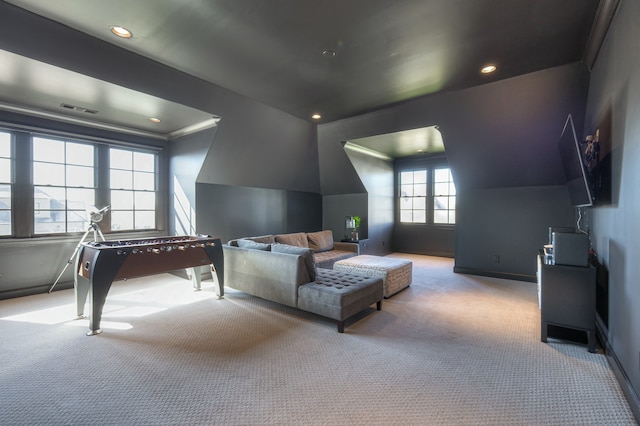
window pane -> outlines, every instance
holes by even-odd
[[[154,173],[140,172],[135,171],[133,175],[134,177],[134,189],[139,190],[146,190],[153,191],[155,188],[154,182],[155,178]]]
[[[448,211],[446,210],[438,210],[434,211],[434,223],[448,223]]]
[[[155,210],[155,192],[135,192],[135,208],[142,210]]]
[[[412,184],[413,184],[414,175],[413,172],[401,172],[400,177],[400,181],[401,185]]]
[[[4,185],[0,184],[0,235],[12,235],[11,224],[11,185]]]
[[[138,171],[153,172],[155,171],[155,156],[154,154],[135,152],[133,159],[133,169]]]
[[[449,197],[434,197],[434,209],[439,210],[448,209],[448,205]]]
[[[121,169],[132,170],[133,161],[132,160],[132,152],[123,150],[114,149],[110,149],[110,168],[117,168]]]
[[[419,170],[414,172],[414,183],[426,183],[427,181],[427,171],[425,170]]]
[[[111,211],[111,230],[128,230],[133,229],[133,211]]]
[[[33,165],[33,183],[37,185],[57,185],[61,186],[65,184],[65,172],[63,164],[56,164],[35,162]]]
[[[11,185],[5,184],[0,184],[0,209],[10,209],[11,207]]]
[[[88,222],[86,219],[86,210],[79,211],[69,210],[67,213],[67,232],[76,232],[85,231],[88,227]]]
[[[426,211],[424,210],[414,210],[413,215],[413,222],[416,223],[426,223]]]
[[[135,229],[151,229],[155,228],[155,211],[135,211]]]
[[[447,182],[453,179],[451,179],[450,169],[446,168],[444,169],[435,169],[434,174],[434,181],[437,182]]]
[[[95,205],[95,192],[93,189],[89,189],[69,188],[67,191],[67,208],[75,210],[82,210],[84,216],[86,219],[86,209],[90,206]]]
[[[113,170],[113,168],[110,172],[110,187],[116,189],[133,189],[133,171],[117,170]]]
[[[11,182],[11,163],[10,159],[6,158],[0,158],[0,182],[8,183]]]
[[[413,209],[426,209],[426,197],[414,197],[413,200]]]
[[[412,222],[412,211],[410,210],[401,210],[400,213],[400,221],[403,222]]]
[[[66,196],[64,188],[52,187],[34,187],[34,210],[65,210],[65,202]]]
[[[11,156],[11,134],[3,132],[0,132],[0,157],[5,157],[7,158]]]
[[[83,165],[88,166],[93,166],[94,162],[94,150],[93,146],[84,144],[71,143],[67,143],[66,147],[67,149],[66,156],[66,160],[67,164]]]
[[[414,195],[414,186],[412,185],[402,185],[401,188],[401,197],[410,197]]]
[[[65,233],[65,211],[38,211],[35,218],[34,225],[34,232],[37,234]]]
[[[93,167],[77,166],[67,166],[66,169],[66,185],[71,186],[94,187],[94,171]]]
[[[426,183],[422,183],[420,184],[415,184],[414,187],[414,196],[425,197],[426,197],[427,193],[427,187]]]
[[[40,138],[36,136],[33,140],[33,159],[36,161],[42,161],[64,163],[65,147],[65,143],[62,141]]]
[[[449,193],[449,183],[435,183],[434,186],[434,195],[438,196],[439,195],[448,195]]]
[[[133,200],[133,191],[129,191],[111,190],[111,210],[129,210],[134,208]]]

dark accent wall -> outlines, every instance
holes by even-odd
[[[377,255],[389,254],[392,250],[393,215],[394,203],[394,175],[393,162],[389,160],[384,160],[364,153],[347,150],[346,153],[367,193],[367,204],[365,212],[358,214],[362,219],[359,238],[368,240],[362,248],[362,253]]]
[[[272,189],[244,187],[197,183],[196,188],[196,197],[197,201],[196,214],[197,219],[196,224],[197,232],[219,237],[224,241],[239,237],[296,232],[308,232],[321,230],[322,222],[322,198],[320,194]]]
[[[207,234],[219,237],[224,241],[237,237],[303,231],[316,231],[322,228],[322,203],[319,188],[317,149],[314,125],[267,106],[250,102],[238,97],[238,109],[221,118],[201,166],[182,179],[183,185],[192,185],[195,189],[194,210],[197,233]],[[208,139],[207,135],[200,134],[190,140],[179,142],[202,147],[202,138]]]
[[[322,217],[323,221],[323,228],[327,230],[332,230],[334,236],[334,240],[338,241],[345,238],[351,238],[345,232],[346,216],[360,216],[362,220],[360,238],[368,238],[367,224],[368,203],[368,194],[366,193],[330,195],[322,197],[323,213]]]
[[[595,129],[608,129],[602,134],[604,147],[611,147],[601,155],[610,159],[610,196],[591,210],[592,243],[600,261],[608,271],[608,319],[603,319],[604,333],[608,354],[636,417],[640,422],[640,287],[638,279],[640,275],[640,223],[638,219],[640,210],[640,192],[637,187],[640,180],[640,96],[640,56],[638,52],[637,42],[640,38],[640,5],[637,1],[622,0],[617,11],[596,62],[593,67],[583,136],[594,133]],[[598,311],[606,313],[607,309]]]
[[[575,228],[573,209],[569,208],[568,192],[565,186],[545,186],[543,187],[524,187],[485,189],[469,189],[458,192],[458,223],[456,227],[456,247],[455,272],[487,275],[531,281],[536,281],[536,259],[538,252],[548,241],[548,226]]]
[[[517,249],[524,255],[522,259],[507,255],[499,264],[505,276],[530,279],[535,270],[535,255],[547,236],[546,226],[566,222],[566,218],[574,213],[568,202],[558,205],[557,186],[563,183],[561,164],[557,152],[557,143],[568,113],[573,114],[578,128],[582,128],[589,76],[584,64],[576,63],[496,82],[461,91],[429,96],[364,115],[318,126],[318,145],[320,164],[320,180],[323,196],[359,193],[360,182],[339,141],[434,125],[438,125],[443,137],[447,156],[458,191],[457,220],[455,242],[456,267],[462,270],[471,270],[479,274],[493,274],[497,268],[492,254],[486,255],[487,243],[495,253],[507,253],[513,249],[512,239],[519,238],[524,242]],[[514,227],[507,227],[492,218],[504,216],[511,207],[522,220],[513,220],[517,226],[517,235],[513,235]],[[396,233],[393,244],[422,248],[421,235],[402,235],[406,241],[396,241],[401,235]],[[490,220],[484,223],[475,219],[477,210]],[[546,218],[544,225],[537,220],[531,223],[531,218]],[[524,188],[519,191],[511,192],[500,188]],[[496,189],[480,193],[472,192],[480,189]],[[525,188],[552,186],[545,190]],[[483,228],[483,235],[478,234],[477,227]],[[369,229],[369,238],[375,237]],[[486,199],[478,194],[488,195]]]

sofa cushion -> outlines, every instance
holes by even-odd
[[[238,239],[237,242],[238,247],[243,248],[258,250],[269,251],[271,250],[271,244],[267,244],[253,241],[248,239]]]
[[[312,250],[308,248],[276,243],[271,246],[272,252],[276,253],[280,253],[298,255],[302,256],[309,275],[311,281],[315,281],[316,277],[316,270],[315,263]]]
[[[275,236],[275,242],[277,243],[307,248],[309,247],[306,233],[301,232],[301,233],[280,234]]]
[[[333,235],[331,230],[326,230],[317,232],[307,233],[308,246],[315,252],[322,252],[332,250],[334,246],[333,241]]]
[[[262,235],[264,236],[248,237],[244,238],[258,243],[271,244],[276,243],[275,239],[273,235]]]
[[[353,252],[334,249],[329,251],[324,252],[320,252],[314,253],[314,259],[317,268],[323,268],[332,269],[335,262],[341,260],[356,256],[358,253]]]

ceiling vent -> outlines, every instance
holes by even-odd
[[[98,113],[98,111],[96,110],[91,109],[74,105],[63,103],[59,105],[63,108],[79,112],[82,112],[90,114],[94,114],[94,115]]]

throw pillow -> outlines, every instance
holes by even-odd
[[[238,240],[237,241],[238,247],[243,248],[258,250],[266,251],[270,251],[271,249],[271,245],[257,242],[246,239],[240,239]]]
[[[307,238],[306,233],[303,232],[299,233],[281,234],[275,236],[275,242],[277,243],[295,246],[308,248],[309,247]]]
[[[323,231],[315,232],[311,233],[307,233],[307,237],[309,246],[314,252],[320,252],[332,250],[334,246],[332,231],[330,230]]]
[[[280,253],[298,255],[302,256],[309,275],[311,281],[315,281],[317,276],[316,267],[313,255],[312,249],[295,246],[284,244],[279,244],[277,243],[272,245],[272,252],[276,253]]]

